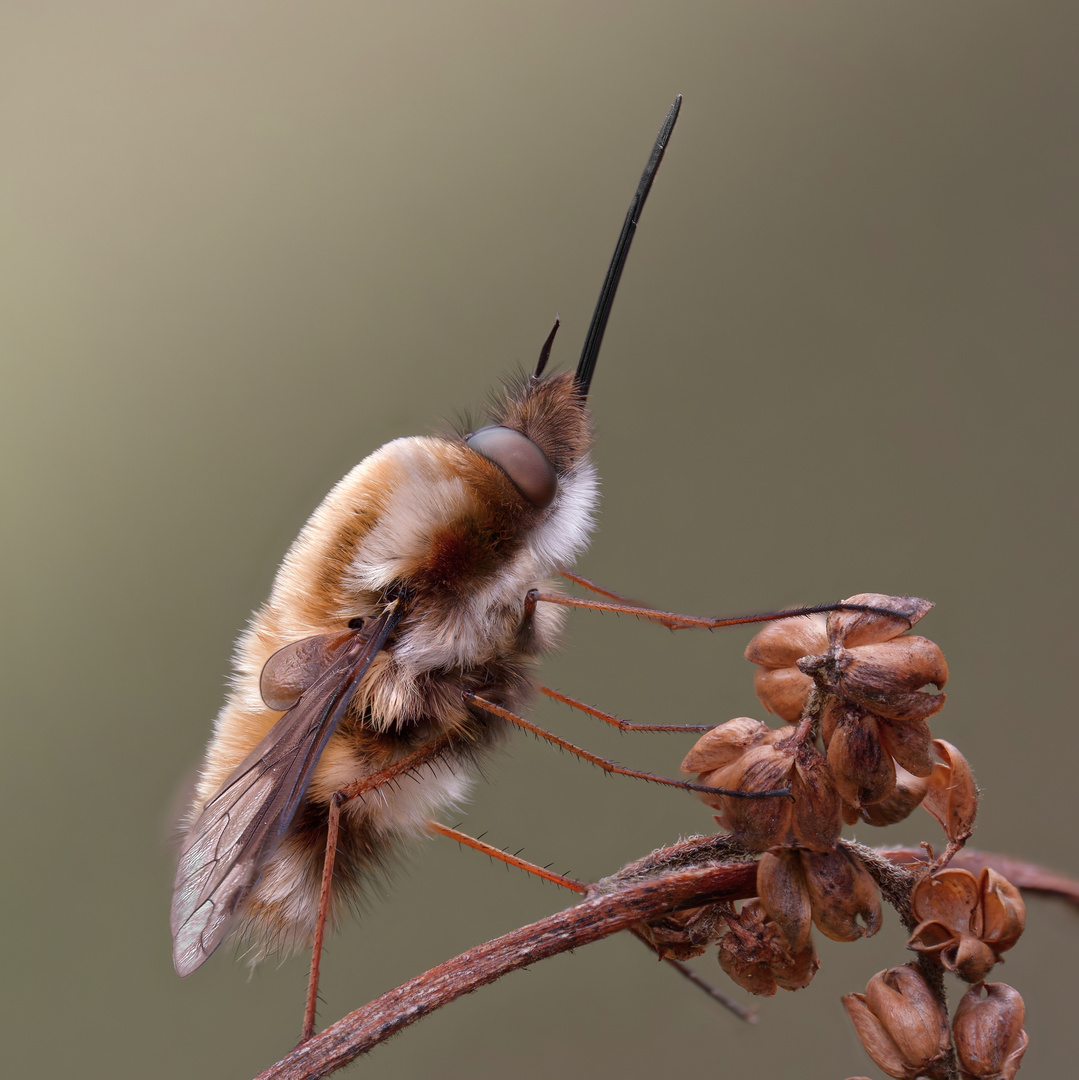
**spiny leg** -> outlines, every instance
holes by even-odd
[[[339,828],[341,809],[347,802],[364,795],[442,755],[449,749],[453,741],[451,736],[445,735],[428,743],[383,769],[352,782],[334,793],[330,800],[326,846],[321,884],[301,1038],[301,1044],[310,1039],[314,1033],[321,957],[324,940]]]
[[[715,725],[655,725],[632,723],[579,701],[546,686],[539,686],[540,692],[551,698],[618,728],[622,731],[677,732],[689,732],[693,733],[711,731]]]
[[[620,594],[607,589],[582,576],[566,570],[561,570],[560,575],[570,581],[590,591],[619,603],[629,603],[628,598]]]
[[[467,703],[505,720],[599,767],[609,773],[627,776],[685,790],[711,794],[718,794],[751,799],[782,797],[790,798],[789,788],[755,792],[734,790],[707,786],[664,777],[644,771],[625,768],[575,745],[496,704],[481,697],[471,690],[465,690],[462,695]]]
[[[546,868],[522,859],[516,854],[510,854],[479,839],[430,819],[426,824],[429,831],[457,842],[516,868],[580,894],[588,893],[588,886],[571,878],[556,874]],[[749,1022],[756,1022],[755,1013],[732,999],[700,976],[686,964],[672,957],[663,957],[664,961],[673,967],[684,977],[738,1017]],[[654,954],[655,948],[640,931],[631,927],[630,932]]]
[[[628,605],[633,606],[631,601],[623,595],[607,589],[582,576],[566,570],[561,570],[560,575],[570,581],[598,595],[603,596],[620,605]],[[659,618],[662,625],[666,626],[670,629],[688,628],[694,624],[676,620],[667,621]],[[530,612],[534,611],[536,600],[532,600],[529,608],[529,599],[526,597],[526,607]]]
[[[701,617],[663,611],[643,606],[607,601],[589,600],[533,589],[526,594],[525,603],[526,616],[533,614],[538,603],[543,602],[569,607],[631,615],[660,623],[672,629],[690,628],[717,629],[722,627],[751,624],[836,611],[849,611],[881,615],[887,617],[908,617],[902,612],[871,605],[842,602],[789,609],[781,609],[771,612],[729,618]],[[603,595],[617,595],[589,584],[585,585]]]
[[[587,893],[588,886],[573,879],[553,872],[546,868],[522,859],[517,854],[510,854],[479,839],[430,819],[427,823],[428,830],[485,854],[506,864],[580,894]]]

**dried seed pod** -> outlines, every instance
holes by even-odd
[[[1028,1045],[1028,1037],[1023,1027],[1025,1008],[1022,998],[1012,987],[1002,983],[973,985],[957,1006],[953,1027],[955,1047],[962,1076],[968,1080],[1014,1080]]]
[[[909,948],[938,958],[943,965],[969,982],[980,982],[1003,954],[1017,942],[1025,926],[1025,906],[1018,889],[992,869],[985,868],[977,879],[967,870],[948,868],[922,878],[914,887],[911,894],[911,910],[918,923],[908,942]]]
[[[731,910],[727,904],[713,904],[702,907],[673,912],[645,924],[638,924],[637,928],[641,937],[651,944],[660,958],[685,961],[702,955],[710,944],[718,939],[726,928],[721,924],[725,914]]]
[[[979,902],[973,922],[973,931],[999,955],[1013,947],[1021,936],[1025,926],[1025,903],[1018,888],[993,869],[986,867],[979,876]]]
[[[744,654],[747,660],[764,668],[777,669],[790,667],[802,656],[826,651],[828,644],[825,614],[815,614],[777,620],[766,624],[749,643]]]
[[[883,643],[850,648],[834,645],[826,653],[802,657],[796,663],[797,668],[828,692],[895,721],[907,722],[927,720],[944,706],[945,695],[926,692],[917,688],[931,683],[939,688],[947,681],[947,668],[940,648],[926,638],[907,636]]]
[[[747,646],[746,657],[759,666],[754,685],[764,706],[790,723],[801,717],[813,680],[824,689],[883,716],[900,721],[924,721],[944,705],[943,695],[926,693],[920,688],[930,683],[942,688],[947,678],[947,666],[937,645],[917,635],[900,636],[933,606],[917,598],[889,597],[878,594],[861,594],[848,600],[890,610],[893,615],[864,612],[833,612],[823,620],[818,616],[781,620],[762,630]]]
[[[931,734],[927,723],[922,720],[903,722],[893,721],[881,715],[879,728],[882,743],[893,759],[915,776],[926,777],[931,774],[933,767],[933,756],[931,750]]]
[[[759,744],[769,737],[772,729],[762,722],[746,717],[740,717],[713,728],[700,737],[683,760],[681,770],[685,773],[703,773],[718,770],[734,763],[750,748]]]
[[[758,862],[757,884],[760,902],[770,918],[782,928],[793,948],[799,948],[808,940],[812,922],[832,940],[851,941],[875,934],[881,925],[881,907],[877,888],[871,876],[856,855],[843,848],[828,853],[789,848],[765,853]]]
[[[937,644],[921,635],[905,634],[885,642],[843,646],[853,658],[846,672],[847,680],[862,688],[863,694],[872,695],[900,688],[912,691],[928,684],[943,688],[948,678],[948,667],[942,652]]]
[[[790,796],[751,800],[719,795],[699,794],[703,802],[719,811],[715,819],[753,851],[763,851],[776,846],[794,846],[828,851],[835,846],[841,828],[839,799],[823,756],[791,729],[772,731],[764,725],[752,729],[753,722],[741,717],[725,734],[726,724],[706,734],[690,752],[683,764],[683,771],[691,771],[713,760],[724,762],[717,768],[706,768],[698,774],[697,783],[741,791],[768,791],[790,787]],[[747,748],[731,760],[741,745]]]
[[[868,804],[880,802],[893,791],[896,781],[896,767],[892,757],[883,746],[877,717],[863,709],[834,698],[826,711],[829,717],[827,745],[827,761],[837,790],[845,803],[858,809]]]
[[[925,721],[897,722],[841,698],[831,697],[822,712],[822,737],[825,747],[829,749],[836,730],[843,724],[863,723],[877,735],[883,749],[899,765],[916,776],[928,777],[934,769],[930,730]]]
[[[761,904],[768,915],[783,931],[791,948],[799,951],[808,943],[813,919],[812,905],[799,849],[787,848],[763,853],[758,862],[756,883]]]
[[[830,643],[852,647],[889,640],[911,628],[934,606],[930,601],[915,597],[898,597],[881,594],[865,593],[848,597],[843,603],[863,605],[891,612],[889,616],[873,612],[837,611],[829,613],[826,618],[827,637]]]
[[[822,736],[834,782],[844,802],[856,811],[850,818],[849,823],[857,821],[857,811],[888,798],[894,789],[899,775],[928,776],[933,769],[929,728],[922,722],[901,724],[890,720],[843,699],[829,698],[822,715]],[[918,799],[926,790],[922,786]]]
[[[965,842],[972,833],[978,804],[978,792],[970,766],[963,755],[951,744],[943,740],[934,740],[933,747],[941,762],[935,766],[929,778],[927,791],[923,804],[942,826],[949,840],[955,843]]]
[[[800,855],[811,905],[813,921],[824,935],[836,941],[852,941],[873,935],[879,930],[882,920],[881,906],[877,886],[863,863],[853,852],[841,847],[831,852],[801,851]]]
[[[759,699],[768,711],[791,723],[799,719],[813,682],[794,666],[799,657],[823,652],[827,649],[826,618],[822,613],[814,615],[783,619],[767,624],[750,642],[745,651],[746,658],[758,666],[755,676],[755,690]]]
[[[906,819],[922,801],[928,789],[929,782],[927,778],[915,776],[897,763],[895,767],[896,771],[896,784],[890,795],[879,802],[863,806],[860,815],[856,815],[855,820],[859,817],[868,824],[880,827],[890,825]]]
[[[768,711],[789,723],[796,723],[800,718],[814,681],[795,667],[791,666],[778,669],[758,668],[754,677],[754,688],[758,698]]]
[[[915,968],[907,966],[881,971],[871,979],[864,994],[847,995],[842,1000],[864,1048],[880,1069],[897,1080],[911,1080],[924,1075],[932,1075],[936,1065],[944,1060],[949,1048],[947,1013]]]
[[[773,996],[779,988],[791,991],[801,989],[808,985],[820,965],[810,939],[801,949],[793,949],[779,925],[769,918],[759,901],[751,900],[744,904],[737,917],[730,919],[728,931],[720,941],[718,958],[721,967],[739,986],[756,995]]]

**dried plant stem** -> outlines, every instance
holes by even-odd
[[[749,897],[754,894],[756,867],[752,862],[685,870],[629,883],[467,951],[396,988],[338,1021],[261,1074],[258,1080],[303,1080],[326,1076],[434,1010],[493,981],[507,973],[685,907]]]
[[[718,902],[745,899],[756,894],[756,862],[748,859],[738,841],[722,836],[694,837],[655,852],[589,888],[589,896],[579,904],[476,947],[407,982],[347,1016],[297,1048],[256,1080],[303,1080],[324,1077],[435,1010],[515,970],[653,920],[672,911]],[[998,869],[1020,887],[1056,897],[1079,907],[1079,883],[1031,863],[968,849],[958,854],[954,863],[975,872],[987,865]],[[914,875],[901,865],[925,861],[924,849],[869,849],[853,844],[894,906],[901,909]],[[905,921],[910,919],[908,902]]]
[[[428,831],[440,835],[485,854],[494,859],[575,892],[583,894],[591,894],[600,887],[586,885],[537,865],[493,846],[478,838],[473,837],[432,820],[427,823]],[[663,960],[720,1005],[744,1021],[752,1023],[757,1022],[755,1013],[719,990],[680,961],[670,956],[665,956]],[[631,927],[629,931],[651,951],[655,948],[641,929]],[[314,1031],[304,1027],[303,1040],[310,1038]],[[699,865],[707,860],[699,859],[692,865]]]
[[[957,868],[967,869],[976,875],[986,866],[994,869],[1025,893],[1034,892],[1063,901],[1079,909],[1079,882],[1035,863],[1005,855],[973,849],[967,847],[952,859],[950,865]],[[894,863],[926,863],[927,859],[924,849],[888,847],[873,849],[881,856]]]
[[[910,897],[916,878],[915,873],[903,866],[901,862],[911,862],[912,858],[902,859],[892,858],[887,854],[851,841],[842,841],[844,846],[857,854],[874,879],[882,895],[896,911],[904,927],[911,933],[917,923],[911,911]],[[947,1016],[948,1006],[943,967],[940,962],[919,953],[912,962],[921,974],[926,985],[939,1001],[943,1013]],[[951,1046],[936,1065],[935,1075],[941,1080],[958,1080],[959,1072],[954,1050]],[[919,858],[908,850],[903,855]],[[923,849],[919,861],[925,861]]]

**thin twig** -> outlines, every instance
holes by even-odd
[[[1037,864],[1005,855],[977,850],[967,847],[950,861],[951,866],[968,870],[976,874],[986,867],[994,869],[1024,892],[1036,892],[1051,898],[1057,898],[1079,909],[1079,881]],[[885,847],[874,849],[882,856],[896,863],[926,863],[924,849]]]
[[[629,883],[467,951],[396,988],[350,1014],[304,1044],[259,1076],[258,1080],[310,1080],[326,1076],[405,1027],[438,1008],[513,971],[680,909],[719,901],[742,899],[754,894],[756,870],[754,863],[740,863],[687,870]]]
[[[256,1080],[310,1080],[326,1076],[433,1011],[517,969],[654,920],[670,912],[714,903],[748,898],[756,893],[756,862],[729,836],[693,837],[671,847],[658,850],[590,888],[588,897],[581,903],[467,951],[396,988],[350,1014],[299,1047],[263,1073]],[[1016,885],[1079,905],[1079,883],[1034,864],[968,849],[958,854],[954,863],[975,872],[985,865],[1002,870]],[[879,874],[885,859],[895,864],[924,862],[924,850],[908,849],[873,849]]]

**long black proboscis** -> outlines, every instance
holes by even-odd
[[[661,162],[680,110],[682,98],[679,94],[674,101],[660,130],[628,211],[600,292],[582,350],[576,373],[577,388],[581,398],[587,397],[607,323],[622,273],[642,210]]]

